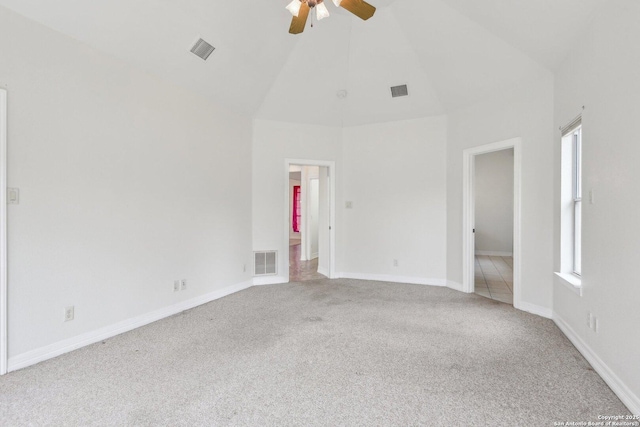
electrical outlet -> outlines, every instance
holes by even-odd
[[[593,316],[593,331],[597,333],[599,328],[599,323],[597,317]]]
[[[181,291],[182,290],[186,290],[187,286],[187,282],[186,279],[182,279],[180,282]]]
[[[74,306],[70,306],[65,308],[65,312],[64,319],[65,322],[74,320]]]
[[[398,259],[394,259],[393,261],[393,265],[394,267],[398,267],[399,263],[398,264]]]
[[[173,286],[173,290],[174,292],[178,292],[180,289],[180,280],[174,280]]]

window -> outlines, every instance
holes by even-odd
[[[581,273],[581,244],[582,224],[581,220],[582,204],[582,183],[581,150],[581,126],[578,126],[575,130],[571,132],[572,152],[572,162],[573,166],[572,175],[572,191],[573,213],[573,243],[572,247],[573,259],[572,272],[580,277]]]
[[[561,164],[561,259],[562,273],[571,275],[576,278],[580,279],[582,267],[581,263],[582,211],[582,127],[580,119],[563,129],[562,133]]]

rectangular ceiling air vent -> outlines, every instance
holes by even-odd
[[[395,86],[391,87],[391,93],[393,98],[397,97],[406,96],[408,95],[408,91],[406,83],[405,85]]]
[[[212,45],[200,38],[194,45],[191,49],[191,52],[205,61],[215,49]]]
[[[275,275],[277,272],[277,251],[261,251],[257,252],[254,252],[254,276]]]

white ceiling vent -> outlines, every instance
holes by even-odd
[[[215,49],[212,45],[208,43],[201,38],[191,47],[191,52],[205,61]]]
[[[408,95],[408,91],[406,83],[405,85],[395,86],[391,87],[391,93],[393,98],[397,97],[406,96]]]

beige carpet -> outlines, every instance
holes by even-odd
[[[462,294],[445,288],[347,280],[322,280],[251,288],[203,306],[29,368],[0,377],[0,412],[3,426],[40,425],[168,425],[335,426],[339,425],[550,426],[555,422],[597,420],[597,414],[626,414],[630,413],[551,321],[515,310],[511,306],[475,295]]]

